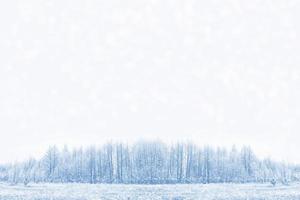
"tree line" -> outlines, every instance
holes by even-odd
[[[97,148],[94,145],[87,148],[77,148],[70,150],[66,146],[62,149],[59,149],[55,146],[50,147],[41,159],[29,159],[24,162],[5,165],[0,167],[0,180],[9,182],[15,184],[22,182],[26,185],[30,182],[54,182],[65,183],[69,182],[88,183],[109,183],[142,184],[160,184],[183,183],[225,183],[270,182],[277,180],[286,183],[294,180],[294,167],[285,163],[275,162],[269,159],[260,160],[253,152],[251,148],[247,146],[237,149],[234,145],[231,149],[221,148],[214,148],[210,146],[200,147],[192,143],[179,143],[168,145],[159,141],[141,141],[131,145],[123,143],[108,143]]]

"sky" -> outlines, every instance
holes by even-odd
[[[215,146],[250,145],[259,156],[296,163],[300,163],[300,105],[300,30],[299,17],[300,2],[296,0],[250,1],[220,0],[204,1],[200,0],[113,0],[109,1],[99,0],[55,0],[51,1],[41,0],[12,0],[0,2],[0,163],[11,162],[32,157],[40,157],[50,145],[86,146],[91,144],[98,145],[110,140],[132,142],[142,139],[160,139],[167,142],[179,140],[192,141],[200,145],[209,144]]]

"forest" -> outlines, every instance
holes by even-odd
[[[203,146],[201,147],[189,142],[180,142],[173,144],[168,144],[158,141],[140,141],[133,144],[110,142],[100,146],[92,146],[84,148],[78,148],[70,149],[66,146],[60,149],[55,146],[50,146],[41,159],[29,159],[23,162],[7,164],[0,167],[0,181],[10,182],[12,184],[23,183],[26,185],[31,182],[38,183],[42,182],[65,183],[73,182],[80,183],[113,183],[136,184],[162,184],[185,183],[247,183],[252,182],[259,183],[279,181],[286,184],[297,179],[295,172],[295,166],[286,163],[273,161],[270,159],[259,159],[248,145],[239,149],[234,146],[230,149],[220,147],[214,148],[210,146]]]

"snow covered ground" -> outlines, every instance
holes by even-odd
[[[286,200],[300,200],[300,184],[292,184],[289,186],[282,186],[280,185],[273,187],[267,184],[216,184],[202,185],[198,184],[184,185],[115,185],[98,184],[94,185],[86,184],[33,184],[27,187],[21,185],[11,186],[5,183],[0,183],[0,200],[196,200],[200,199],[211,200]]]

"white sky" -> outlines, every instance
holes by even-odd
[[[261,156],[271,155],[274,159],[300,163],[300,122],[300,35],[300,1],[294,0],[252,1],[218,0],[207,1],[197,0],[136,0],[132,1],[116,0],[49,0],[10,0],[0,2],[0,163],[41,155],[50,144],[77,146],[102,143],[109,139],[132,141],[141,138],[160,138],[167,141],[186,139],[201,144],[207,144],[226,146],[248,144]]]

